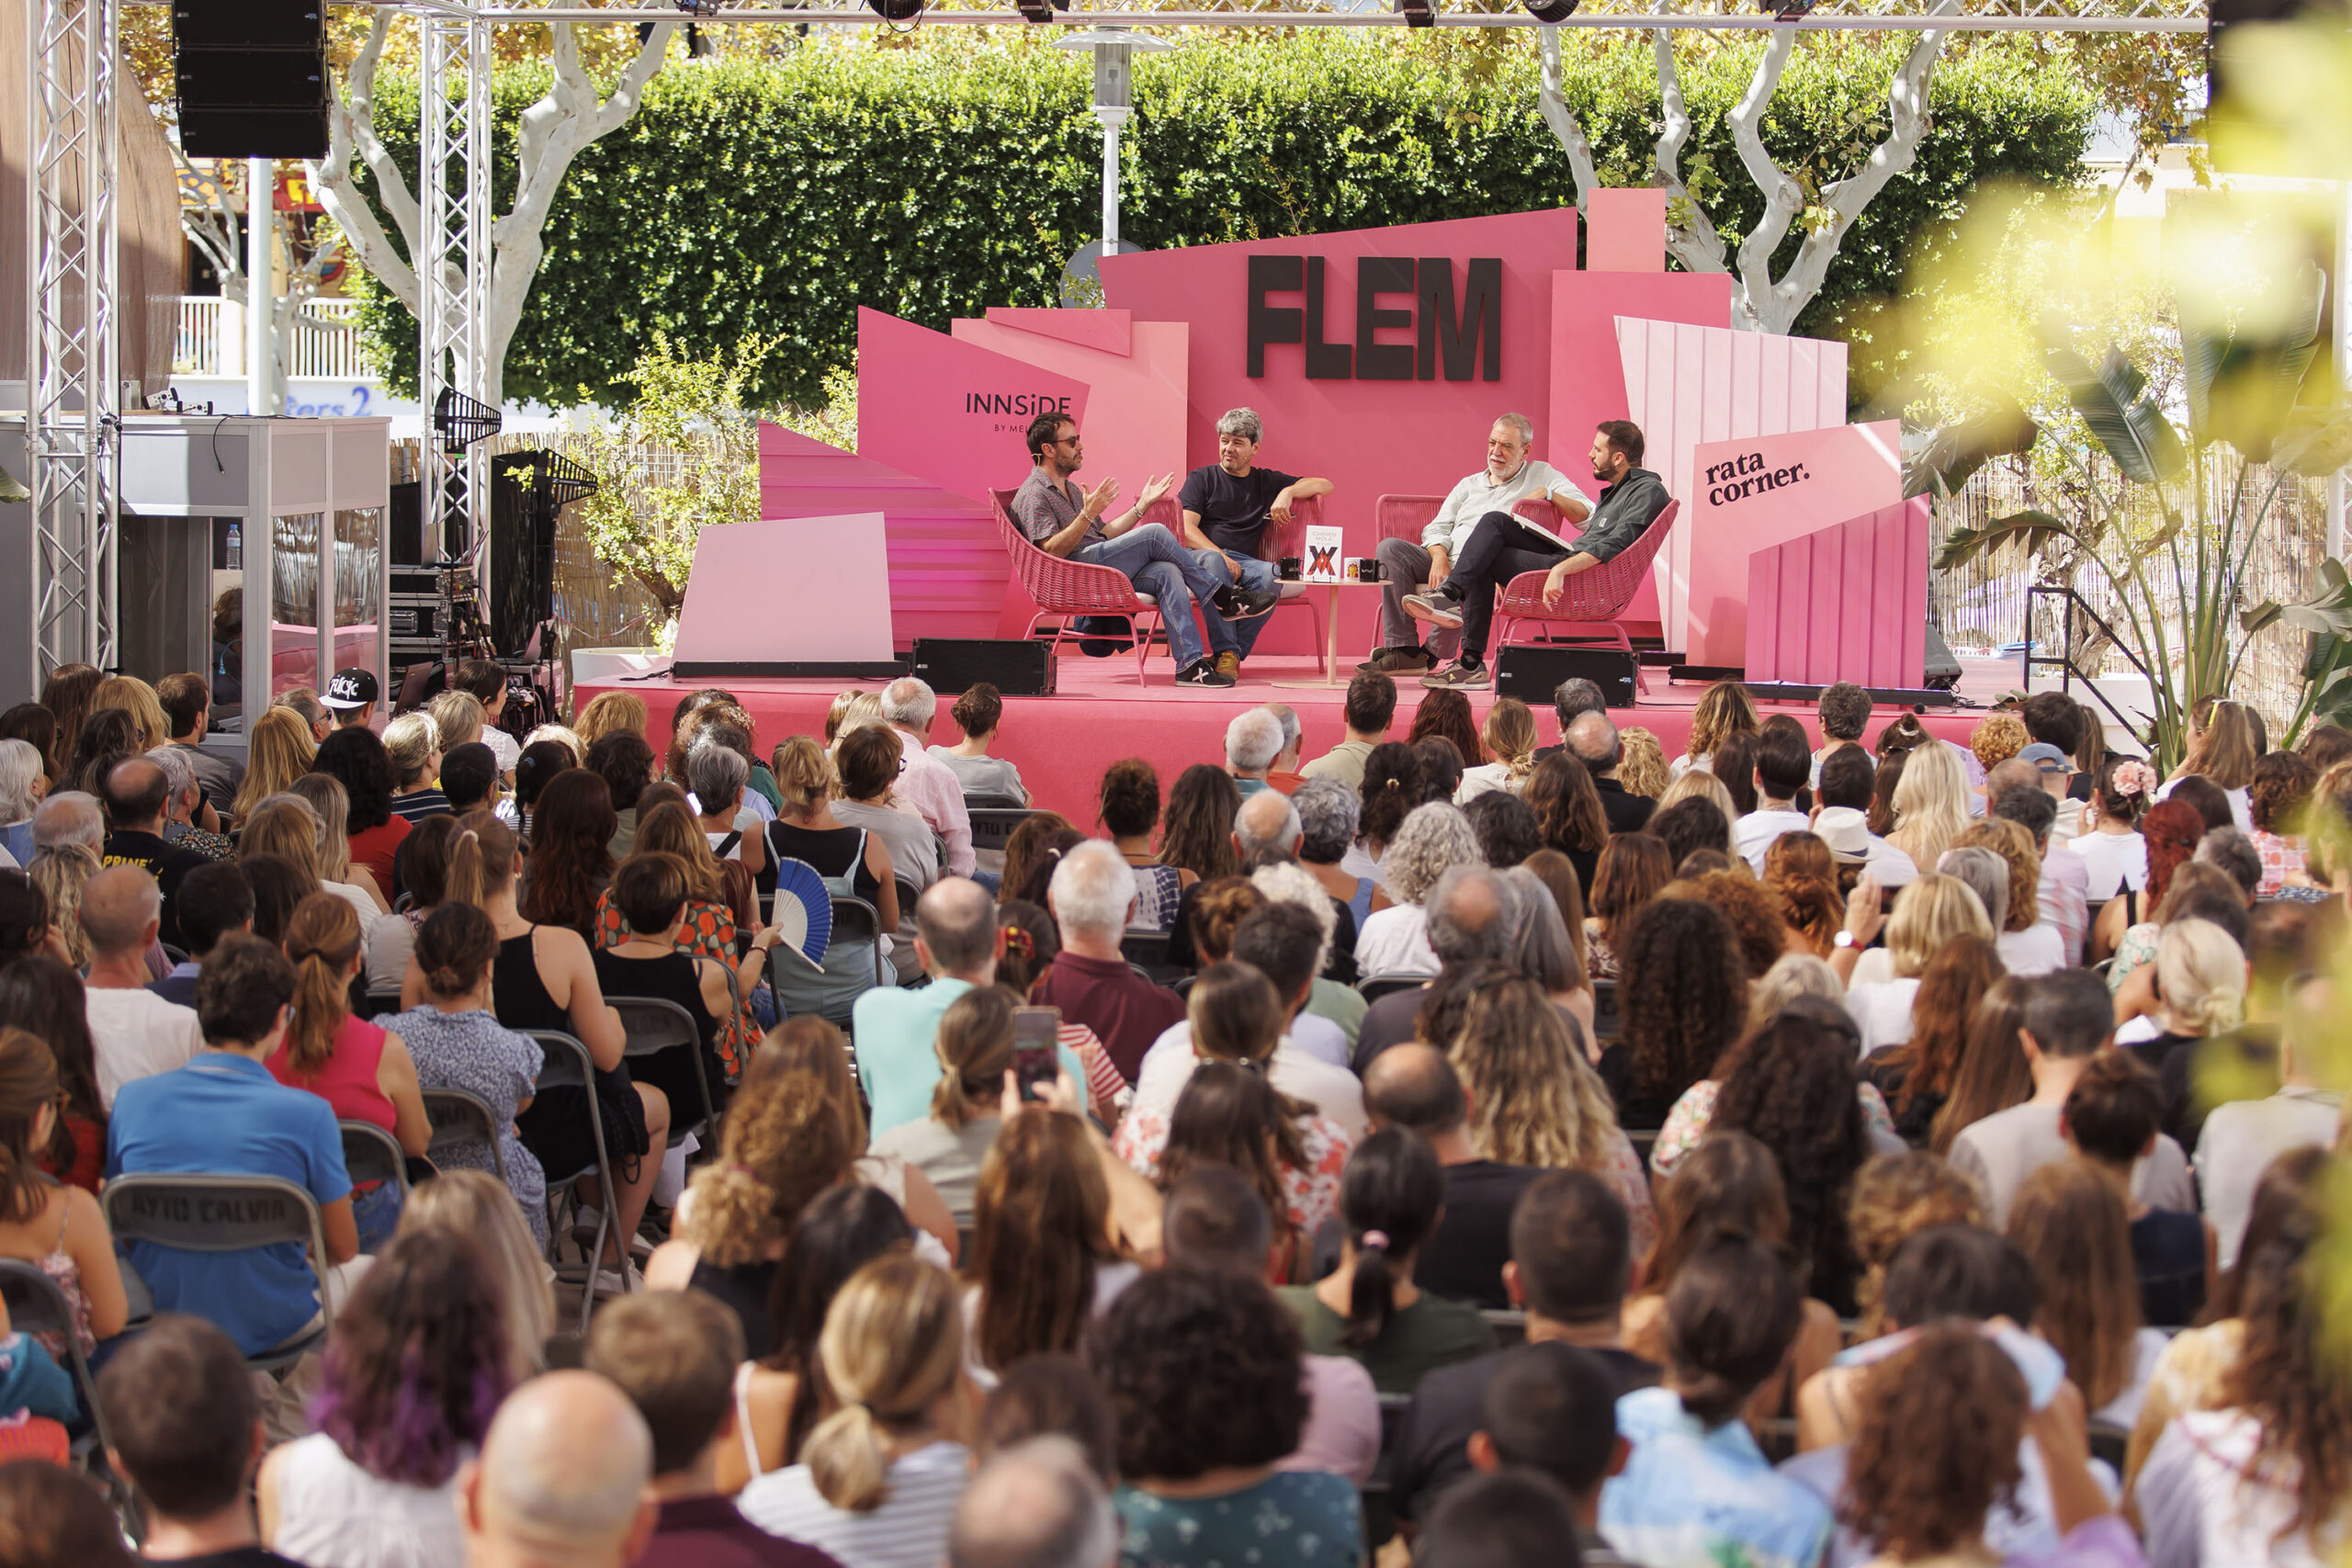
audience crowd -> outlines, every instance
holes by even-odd
[[[208,685],[64,669],[0,722],[0,1563],[227,1568],[1428,1568],[2319,1564],[2352,1547],[2352,1373],[2342,1332],[2340,1000],[2352,888],[2352,733],[2323,726],[2283,752],[2241,704],[2200,703],[2180,769],[2110,753],[2092,711],[2052,692],[2001,704],[1960,741],[1833,685],[1809,728],[1726,682],[1702,694],[1677,757],[1570,680],[1547,714],[1435,684],[1407,720],[1382,669],[1358,673],[1335,737],[1278,704],[1235,716],[1223,750],[1169,781],[1140,758],[1074,782],[992,755],[1020,727],[990,686],[941,704],[920,680],[841,695],[820,734],[770,738],[731,693],[696,691],[665,716],[618,692],[525,736],[503,728],[503,674],[468,663],[444,694],[380,725],[374,681],[352,671],[253,716],[242,758],[209,745]],[[1098,802],[1091,825],[1032,807],[1033,793]]]

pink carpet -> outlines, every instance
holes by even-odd
[[[1303,723],[1306,758],[1312,760],[1343,739],[1344,689],[1277,689],[1274,681],[1314,677],[1312,657],[1261,657],[1250,661],[1235,689],[1177,688],[1165,658],[1154,658],[1140,686],[1132,657],[1092,660],[1071,652],[1060,660],[1057,693],[1050,697],[1009,697],[992,753],[1017,765],[1037,806],[1059,811],[1080,827],[1091,829],[1096,819],[1094,788],[1109,763],[1136,755],[1153,763],[1165,789],[1183,768],[1194,762],[1223,763],[1223,734],[1232,716],[1249,707],[1278,700],[1295,708]],[[630,691],[647,702],[656,753],[666,750],[666,728],[674,705],[687,692],[710,684],[734,692],[758,725],[757,748],[763,755],[794,732],[822,736],[823,718],[842,682],[740,678],[689,682],[662,679],[580,685],[574,701],[582,707],[605,689]],[[1661,670],[1647,673],[1648,694],[1639,706],[1611,711],[1619,726],[1651,729],[1669,759],[1682,751],[1701,685],[1669,683]],[[1982,712],[1929,710],[1922,720],[1932,734],[1963,742]],[[1424,689],[1409,680],[1401,683],[1392,738],[1404,739]],[[951,745],[959,736],[946,712],[956,694],[943,694],[933,741]],[[1818,745],[1818,727],[1812,704],[1765,706],[1797,717]],[[1556,719],[1546,704],[1534,705],[1545,745],[1558,740]],[[1905,710],[1883,706],[1874,715],[1867,740]],[[1473,713],[1482,720],[1493,694],[1472,694]],[[1992,671],[1973,671],[1968,686],[1991,685]],[[1343,655],[1342,679],[1353,670]]]

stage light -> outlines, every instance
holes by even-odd
[[[924,0],[865,0],[868,7],[888,22],[906,22],[917,19],[923,10]]]
[[[1406,18],[1409,29],[1434,26],[1435,17],[1430,0],[1396,0],[1396,10]]]
[[[1068,11],[1068,0],[1015,0],[1015,8],[1023,21],[1032,24],[1046,24],[1054,20],[1056,13]]]
[[[1792,21],[1800,19],[1809,13],[1815,0],[1758,0],[1758,9],[1771,13],[1778,21]]]
[[[1523,0],[1526,10],[1541,23],[1556,24],[1564,21],[1575,12],[1579,0]]]

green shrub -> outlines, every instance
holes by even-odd
[[[1025,36],[983,43],[966,36],[906,49],[809,45],[781,60],[673,64],[652,82],[638,116],[576,160],[547,224],[547,260],[510,349],[503,385],[514,399],[624,400],[617,378],[660,332],[685,352],[708,353],[750,333],[775,340],[752,400],[821,405],[826,374],[854,362],[856,307],[865,304],[936,328],[995,304],[1052,304],[1066,257],[1099,228],[1100,145],[1086,58]],[[1566,162],[1538,115],[1532,40],[1306,32],[1189,38],[1180,50],[1139,58],[1123,174],[1122,235],[1153,248],[1550,208],[1575,199]],[[1856,224],[1799,331],[1835,333],[1846,309],[1899,287],[1905,244],[1951,222],[1975,180],[1999,174],[2054,184],[2075,180],[2094,107],[2079,76],[2011,47],[1951,45],[1931,90],[1932,128],[1909,175],[1893,183]],[[1826,36],[1801,48],[1767,118],[1763,138],[1783,165],[1822,182],[1840,176],[1883,131],[1885,83],[1905,42]],[[1567,42],[1565,83],[1608,184],[1646,184],[1658,118],[1658,84],[1646,41],[1577,35]],[[1728,239],[1762,209],[1741,168],[1723,116],[1745,90],[1760,41],[1685,37],[1679,57],[1693,132],[1684,158],[1703,204]],[[514,118],[543,89],[545,74],[518,69],[499,77],[497,207],[512,198]],[[379,133],[402,165],[414,166],[414,82],[379,83]],[[407,313],[377,292],[368,317],[401,385],[413,387],[415,336]]]

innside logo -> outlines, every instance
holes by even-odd
[[[1042,392],[1010,394],[1006,393],[967,392],[964,400],[967,413],[1002,414],[1026,417],[1049,412],[1068,414],[1071,398]]]
[[[1357,259],[1354,341],[1329,342],[1326,323],[1327,257],[1253,254],[1248,261],[1247,376],[1262,379],[1268,344],[1302,344],[1307,379],[1433,380],[1441,370],[1449,381],[1501,379],[1501,269],[1499,258],[1471,258],[1458,310],[1453,262],[1449,258],[1363,256]],[[1418,328],[1414,343],[1378,342],[1381,329]],[[1269,305],[1267,295],[1304,292],[1304,308]],[[1381,308],[1381,296],[1409,298],[1414,308]]]

